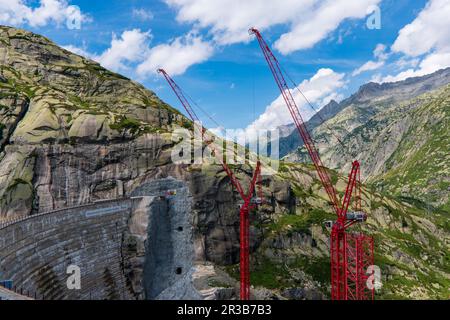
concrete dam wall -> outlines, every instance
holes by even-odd
[[[138,200],[126,199],[122,200],[110,201],[33,216],[0,229],[0,279],[7,280],[12,280],[14,286],[22,290],[46,299],[112,299],[127,298],[125,280],[121,271],[121,239],[132,211],[133,203]],[[67,286],[67,268],[71,265],[79,266],[81,273],[81,290],[69,290]]]
[[[133,192],[132,196],[141,196],[151,194],[161,194],[168,190],[173,190],[176,194],[167,198],[164,205],[155,203],[152,207],[153,214],[149,215],[147,231],[148,241],[146,241],[145,260],[143,271],[145,297],[149,299],[201,299],[200,295],[194,288],[191,280],[194,272],[194,242],[192,214],[192,206],[193,200],[186,185],[182,182],[170,178],[150,182],[143,185]]]
[[[183,283],[189,274],[192,263],[193,252],[191,226],[188,220],[190,207],[186,190],[170,179],[149,184],[137,191],[135,197],[107,201],[35,215],[21,220],[0,225],[0,280],[11,280],[16,289],[41,299],[55,300],[68,299],[157,299],[163,292],[166,298],[199,298],[194,289],[189,290],[189,281]],[[81,286],[79,290],[68,289],[67,281],[71,275],[66,272],[71,264],[80,267]],[[183,284],[187,288],[182,292],[181,297],[171,295],[174,291],[169,287]],[[172,199],[161,195],[167,192],[168,187],[178,188]],[[179,239],[185,241],[181,247],[177,244]]]

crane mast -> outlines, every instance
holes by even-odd
[[[290,113],[312,161],[333,208],[337,216],[337,221],[332,226],[330,245],[331,269],[331,283],[332,291],[331,295],[333,300],[346,300],[352,298],[361,299],[367,296],[360,294],[351,294],[354,287],[359,288],[363,287],[361,284],[366,277],[364,272],[361,268],[351,269],[359,271],[351,273],[350,277],[348,258],[350,256],[356,257],[356,266],[364,265],[367,257],[373,257],[373,238],[372,241],[372,252],[365,255],[362,252],[371,246],[357,245],[353,251],[351,245],[347,245],[347,235],[345,230],[356,222],[362,222],[366,220],[366,215],[361,212],[360,171],[360,165],[358,161],[353,162],[345,195],[341,207],[339,204],[337,194],[330,177],[321,160],[318,151],[304,122],[291,92],[283,74],[280,64],[263,38],[259,30],[252,28],[248,32],[255,35],[266,60],[283,97]],[[352,198],[356,198],[356,211],[351,214],[348,214],[349,205]],[[357,281],[357,285],[353,286],[349,281]],[[362,241],[355,241],[354,243],[358,244]],[[353,235],[348,235],[350,239]],[[365,261],[361,261],[364,257]]]
[[[232,185],[235,187],[243,201],[243,203],[240,209],[240,296],[241,300],[250,300],[250,267],[249,256],[250,252],[249,233],[249,212],[257,206],[257,204],[252,203],[253,195],[255,191],[255,185],[261,181],[261,164],[259,160],[257,161],[256,168],[251,181],[247,195],[245,192],[239,181],[233,172],[229,167],[214,145],[212,137],[207,136],[207,130],[201,125],[198,117],[181,89],[167,73],[164,69],[157,69],[158,73],[162,74],[165,78],[183,106],[191,119],[198,128],[206,140],[211,142],[208,146],[219,162],[229,178]]]

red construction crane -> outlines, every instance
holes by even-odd
[[[256,168],[251,181],[247,195],[244,191],[239,181],[223,159],[223,155],[217,149],[213,141],[213,136],[209,137],[207,130],[201,125],[198,117],[183,93],[181,89],[164,69],[158,69],[158,73],[162,74],[165,78],[194,123],[202,133],[204,141],[207,141],[207,145],[220,163],[228,176],[232,185],[236,188],[243,202],[240,209],[240,296],[241,300],[249,300],[250,296],[249,243],[249,212],[255,208],[260,200],[253,198],[256,183],[261,183],[261,164],[258,159]],[[260,190],[260,196],[262,194]]]
[[[366,220],[366,215],[361,212],[360,181],[360,165],[358,161],[354,161],[342,205],[339,205],[337,193],[331,181],[330,175],[321,160],[319,154],[303,120],[289,87],[284,77],[280,64],[263,38],[260,32],[254,28],[250,28],[249,33],[255,35],[262,50],[264,55],[296,126],[315,167],[319,177],[328,195],[331,204],[337,216],[337,220],[333,223],[332,227],[330,248],[331,262],[331,295],[333,300],[362,299],[363,295],[354,295],[350,292],[355,286],[353,282],[357,283],[356,287],[361,288],[361,283],[366,277],[364,270],[357,269],[356,277],[353,269],[351,277],[349,271],[350,267],[348,257],[355,251],[354,258],[359,259],[366,258],[373,261],[369,256],[373,256],[373,241],[372,244],[372,253],[365,254],[361,254],[362,250],[367,250],[367,246],[360,246],[355,241],[355,250],[347,242],[345,230],[356,222],[362,222]],[[348,210],[352,195],[356,200],[357,211],[349,213]],[[357,259],[355,265],[360,266],[366,263]]]

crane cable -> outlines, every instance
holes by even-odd
[[[180,88],[182,92],[191,102],[197,108],[209,119],[218,127],[218,129],[224,128],[221,124],[216,121],[211,115],[198,104],[196,102],[191,96],[182,89]],[[256,193],[258,193],[262,194],[262,177],[260,173],[259,179],[257,182],[258,187],[258,191],[257,192],[255,188]],[[255,100],[255,86],[253,86],[253,100]],[[255,101],[253,101],[253,105],[254,109],[255,109]],[[259,159],[259,154],[258,157]],[[254,111],[255,114],[255,110]]]
[[[348,145],[346,146],[343,141],[336,136],[326,122],[322,117],[319,112],[320,110],[319,111],[314,108],[312,104],[309,100],[303,93],[300,89],[299,87],[286,71],[280,63],[280,66],[283,71],[283,72],[291,82],[296,89],[303,97],[312,110],[316,112],[315,115],[317,115],[321,122],[321,126],[323,123],[326,127],[331,133],[338,141],[344,149],[345,148],[348,152],[350,148]],[[378,114],[370,110],[359,108],[375,117],[378,115]],[[344,128],[342,128],[347,134],[348,137],[352,134],[349,131]],[[372,119],[374,118],[371,118],[366,122],[369,123],[374,120]],[[330,143],[328,139],[324,137],[327,142]],[[353,157],[357,156],[352,153]],[[368,179],[367,177],[366,180]]]
[[[312,109],[314,110],[321,121],[321,124],[324,124],[327,128],[335,137],[339,142],[344,149],[345,147],[348,151],[349,150],[349,146],[344,144],[333,132],[330,127],[326,124],[325,120],[321,117],[319,113],[313,106],[308,99],[299,88],[299,86],[294,82],[290,76],[282,66],[280,65],[283,71],[288,78],[304,98]],[[378,115],[373,112],[368,110],[364,110],[370,113],[371,113],[374,117]],[[363,182],[362,180],[360,184],[364,184],[369,178],[370,177],[366,177]],[[349,131],[344,128],[343,128],[347,133],[347,135],[352,135]],[[328,138],[324,137],[327,141],[329,143]],[[373,121],[370,118],[368,122]],[[353,158],[354,157],[356,156],[352,154]]]
[[[210,120],[216,125],[219,129],[222,128],[221,124],[218,123],[209,113],[199,106],[191,96],[187,93],[184,90],[180,89],[183,93],[191,102],[193,104]]]
[[[343,148],[349,150],[349,146],[344,144],[333,132],[330,127],[326,124],[325,120],[321,117],[320,113],[314,108],[312,104],[309,100],[300,89],[299,87],[286,71],[280,63],[280,66],[283,72],[292,83],[293,85],[303,97],[311,108],[312,110],[316,112],[315,115],[317,115],[321,121],[321,125],[324,124],[331,133],[338,141]],[[361,181],[361,184],[363,184],[367,181],[369,177],[367,177],[363,180],[365,181]],[[366,111],[370,113],[374,116],[377,116],[374,112],[366,110]],[[349,131],[344,128],[343,128],[347,133],[347,135],[352,135]],[[330,144],[330,141],[325,137],[324,137],[326,141]],[[371,118],[368,122],[372,121],[372,119]],[[352,156],[355,157],[354,153]]]
[[[306,96],[300,89],[299,87],[289,74],[281,64],[279,63],[280,66],[283,72],[291,82],[292,84],[305,100],[309,106],[315,113],[314,115],[318,116],[320,120],[320,125],[325,125],[326,127],[330,132],[337,140],[340,144],[343,147],[348,149],[337,135],[335,135],[331,129],[326,123],[326,122],[322,117],[319,112],[321,110],[317,110]],[[330,143],[330,141],[325,137],[324,137],[327,142]],[[350,132],[348,132],[344,127],[344,130],[348,133],[346,134],[350,134]]]

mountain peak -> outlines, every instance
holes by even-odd
[[[16,97],[17,104],[22,106],[21,112],[17,113],[15,106],[8,101],[3,102],[3,112],[0,117],[0,151],[9,143],[25,142],[35,144],[49,141],[59,143],[76,140],[101,141],[110,141],[134,138],[149,132],[170,132],[172,123],[179,123],[183,121],[180,113],[163,102],[151,91],[139,84],[104,68],[95,62],[72,53],[58,46],[49,39],[25,30],[10,27],[0,26],[0,78],[4,97]]]
[[[382,98],[390,99],[394,101],[399,101],[411,98],[419,95],[423,93],[443,86],[450,83],[450,68],[446,68],[424,76],[409,78],[398,82],[382,83],[370,82],[361,86],[358,91],[349,98],[343,101],[344,104],[358,103],[374,99],[384,99]]]
[[[323,107],[325,108],[333,107],[339,104],[336,100],[332,99],[333,100],[329,100],[331,101]]]
[[[352,105],[357,106],[360,110],[364,109],[367,114],[360,119],[366,119],[367,116],[373,116],[378,110],[374,105],[389,105],[396,102],[405,101],[416,97],[424,93],[437,89],[450,83],[450,68],[446,68],[425,76],[412,78],[393,83],[382,83],[370,82],[361,86],[358,91],[346,99],[339,103],[334,100],[332,100],[325,106],[306,123],[308,129],[312,132],[326,121],[334,117]],[[303,142],[295,131],[291,130],[289,135],[283,136],[280,142],[280,153],[283,157],[295,151],[298,147],[303,145]],[[292,124],[290,128],[296,128]],[[357,121],[356,118],[351,121]]]

